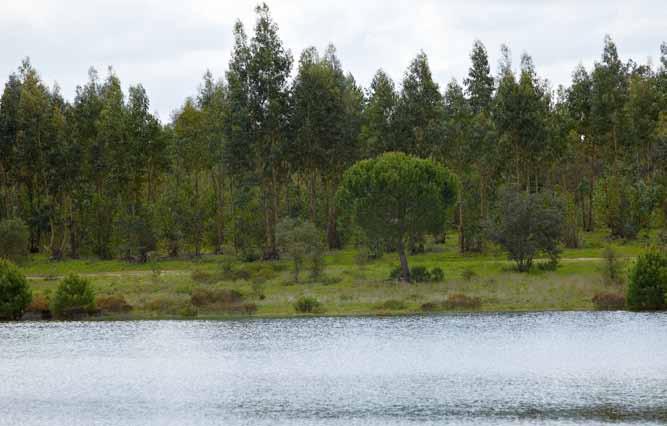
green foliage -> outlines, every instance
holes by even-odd
[[[32,292],[25,277],[14,264],[6,260],[0,259],[0,320],[19,320],[32,300]]]
[[[491,240],[501,245],[508,253],[510,259],[515,261],[518,271],[525,272],[531,269],[534,257],[541,252],[547,255],[551,262],[557,262],[560,252],[559,243],[562,235],[563,219],[563,207],[561,201],[553,194],[543,193],[531,194],[507,188],[500,192],[495,219],[488,224],[488,231]]]
[[[376,306],[375,308],[379,310],[403,310],[407,309],[407,306],[405,302],[399,300],[391,299],[383,302],[377,305]]]
[[[412,281],[419,283],[420,282],[442,282],[444,279],[444,273],[442,269],[438,267],[429,270],[427,267],[421,266],[415,266],[410,269],[410,274]],[[395,281],[401,278],[402,271],[401,267],[396,267],[391,270],[390,274],[389,279]]]
[[[319,313],[323,312],[323,307],[321,303],[314,297],[306,296],[300,296],[296,301],[293,306],[297,313]]]
[[[640,255],[630,272],[627,293],[627,303],[629,308],[635,310],[661,310],[667,308],[667,302],[664,297],[667,292],[667,256],[663,253],[654,251]]]
[[[415,266],[411,268],[410,273],[411,279],[415,282],[428,282],[432,280],[431,274],[427,267],[421,266]]]
[[[28,254],[29,228],[19,219],[6,219],[1,221],[0,222],[0,258],[2,258],[14,261],[22,261]]]
[[[614,285],[615,286],[621,286],[625,283],[624,266],[623,262],[619,259],[618,255],[614,249],[608,246],[603,252],[604,262],[602,269],[602,275],[604,284],[608,286]]]
[[[374,159],[361,161],[346,171],[338,195],[338,205],[352,216],[355,222],[366,234],[369,240],[379,240],[397,246],[403,267],[403,279],[410,280],[404,244],[411,239],[415,240],[427,233],[436,234],[442,232],[445,224],[444,212],[454,198],[455,186],[454,179],[445,168],[430,160],[420,159],[400,153],[386,153]]]
[[[597,214],[601,221],[608,226],[612,237],[617,238],[634,239],[642,229],[646,229],[650,224],[651,216],[657,205],[658,197],[657,186],[650,186],[640,181],[632,184],[629,179],[617,176],[610,176],[599,181],[595,191],[595,203]]]
[[[96,310],[95,297],[91,282],[86,278],[72,274],[62,280],[57,289],[51,302],[51,310],[56,318],[65,319],[72,319],[87,315],[93,314]]]
[[[299,276],[305,262],[307,262],[311,275],[311,279],[316,279],[321,275],[324,264],[324,237],[322,232],[310,222],[303,222],[288,218],[283,220],[278,224],[276,233],[279,250],[283,253],[287,254],[293,261],[293,270],[295,282],[299,282]]]

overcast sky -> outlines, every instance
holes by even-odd
[[[569,83],[572,70],[580,62],[589,67],[600,56],[604,34],[610,34],[617,44],[622,58],[645,62],[650,58],[658,64],[660,42],[667,39],[667,8],[664,0],[647,1],[565,1],[533,0],[496,1],[466,0],[461,1],[377,0],[273,0],[267,2],[280,29],[280,37],[296,58],[305,47],[314,46],[323,49],[330,41],[336,46],[343,65],[365,87],[380,66],[398,81],[410,61],[421,48],[427,53],[435,78],[443,88],[452,77],[461,80],[467,72],[470,49],[475,38],[482,40],[489,52],[494,73],[497,67],[499,46],[503,43],[510,45],[516,66],[523,51],[531,54],[541,76],[549,79],[553,85]],[[253,11],[256,1],[234,0],[126,0],[106,1],[84,0],[1,0],[0,5],[0,77],[2,83],[27,55],[49,86],[57,81],[66,97],[72,100],[77,85],[85,83],[89,66],[95,66],[103,77],[109,64],[113,66],[124,85],[142,83],[150,95],[152,109],[165,121],[188,95],[195,93],[204,72],[209,69],[217,76],[222,76],[227,66],[232,42],[232,25],[240,18],[250,34],[255,19]]]

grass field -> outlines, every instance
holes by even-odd
[[[130,312],[103,312],[101,318],[126,319],[195,317],[200,318],[221,318],[248,315],[223,304],[200,304],[193,306],[191,297],[193,290],[203,289],[215,292],[221,289],[236,290],[242,294],[242,302],[256,306],[255,316],[297,316],[293,303],[301,296],[315,297],[322,305],[321,315],[378,315],[415,313],[434,310],[439,311],[458,308],[444,305],[450,295],[461,294],[472,299],[478,298],[478,305],[459,307],[466,310],[499,311],[582,310],[593,309],[592,296],[601,292],[623,293],[622,287],[604,285],[602,280],[603,250],[610,245],[627,266],[635,256],[648,248],[648,242],[636,241],[631,243],[607,242],[602,234],[585,234],[583,248],[564,250],[559,268],[554,271],[542,271],[537,268],[527,274],[516,273],[502,250],[492,249],[483,254],[461,256],[456,249],[456,235],[451,234],[444,245],[428,245],[425,254],[410,256],[410,266],[440,267],[446,276],[441,282],[405,284],[389,280],[390,271],[398,265],[397,255],[390,253],[377,260],[362,264],[357,263],[356,250],[351,248],[327,254],[324,276],[315,281],[309,280],[307,272],[303,272],[301,283],[294,283],[289,259],[273,262],[240,263],[232,256],[205,256],[198,260],[167,260],[144,264],[129,264],[121,261],[79,260],[53,262],[37,256],[20,266],[30,280],[34,293],[48,298],[55,290],[61,277],[70,273],[82,274],[90,279],[98,297],[121,296],[133,307]]]

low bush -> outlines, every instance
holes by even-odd
[[[437,303],[433,302],[424,302],[420,307],[421,310],[425,312],[431,312],[439,310],[441,307],[441,305]]]
[[[199,270],[195,270],[191,272],[191,279],[196,282],[202,284],[212,284],[218,281],[216,276],[214,274],[204,271]]]
[[[431,281],[431,274],[427,267],[421,266],[416,266],[410,269],[410,277],[412,281],[417,282],[427,282]]]
[[[108,296],[101,296],[96,298],[96,305],[98,309],[102,312],[113,313],[125,313],[130,312],[133,308],[125,299],[123,296],[112,295]]]
[[[308,296],[301,296],[294,304],[294,308],[296,312],[301,313],[320,313],[324,311],[322,305],[316,298]]]
[[[470,297],[464,294],[460,293],[456,293],[452,294],[449,294],[447,300],[443,303],[443,307],[447,309],[476,309],[480,308],[481,304],[481,299],[478,297]]]
[[[435,282],[442,282],[444,279],[444,272],[441,268],[437,267],[431,270],[431,280]]]
[[[667,255],[656,251],[652,251],[640,256],[639,257],[630,272],[628,289],[627,290],[627,304],[630,309],[637,310],[662,310],[667,308],[667,304],[665,300],[665,295],[667,291]]]
[[[233,290],[225,289],[214,289],[196,288],[192,290],[190,301],[192,305],[196,307],[202,307],[214,305],[220,305],[221,307],[237,305],[243,301],[243,295],[239,291],[232,289]]]
[[[256,313],[258,308],[257,309],[257,305],[254,303],[245,303],[241,306],[243,307],[243,311],[248,315],[252,315]]]
[[[626,301],[625,297],[623,294],[604,292],[602,293],[597,293],[592,297],[592,302],[596,310],[621,310],[625,307]]]
[[[384,302],[377,305],[376,304],[376,309],[383,310],[403,310],[407,309],[407,305],[402,301],[393,299],[391,299]]]
[[[623,264],[612,247],[607,247],[603,253],[604,261],[602,271],[603,283],[608,286],[622,286],[624,283]]]
[[[476,273],[470,269],[464,269],[461,275],[463,280],[468,282],[477,277],[477,273]]]
[[[24,317],[27,316],[31,319],[51,319],[52,317],[49,304],[49,300],[47,296],[42,294],[37,294],[33,296],[31,303],[28,306],[25,311]]]
[[[430,270],[424,266],[415,266],[410,269],[411,280],[416,283],[427,282],[440,282],[444,280],[444,273],[442,269],[438,267],[436,267]],[[394,267],[390,272],[389,279],[393,281],[398,281],[400,278],[402,272],[400,267]]]
[[[88,279],[72,274],[65,278],[59,285],[51,302],[51,311],[56,318],[63,319],[74,319],[93,314],[96,311],[95,298],[91,283]]]
[[[31,302],[32,298],[32,292],[25,277],[13,263],[5,260],[0,260],[0,320],[19,320],[23,315],[26,309]]]

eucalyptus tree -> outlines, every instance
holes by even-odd
[[[307,49],[301,56],[298,73],[292,89],[293,109],[292,122],[295,139],[295,147],[291,150],[292,163],[306,174],[310,222],[318,223],[316,215],[317,184],[321,185],[320,198],[327,230],[327,240],[330,248],[340,248],[340,242],[336,227],[337,211],[334,198],[338,184],[345,169],[356,161],[359,155],[358,137],[360,129],[362,94],[351,76],[345,76],[333,45],[329,45],[321,58],[314,48]]]
[[[623,110],[627,97],[627,80],[626,65],[620,60],[616,46],[611,37],[605,36],[604,45],[601,61],[595,63],[591,78],[592,82],[591,93],[591,123],[593,137],[598,138],[603,148],[607,163],[612,165],[613,169],[616,170],[621,150],[621,141],[623,121]]]
[[[16,73],[12,73],[5,84],[3,92],[0,98],[0,218],[5,219],[14,215],[15,178],[14,180],[16,139],[17,131],[17,115],[21,92],[21,79]]]
[[[402,87],[396,109],[394,124],[395,126],[396,148],[404,152],[422,157],[427,157],[437,150],[443,141],[443,101],[438,84],[433,81],[428,59],[424,52],[420,52],[410,64],[402,82]]]
[[[271,17],[268,6],[264,3],[256,7],[257,19],[254,34],[248,46],[249,56],[247,65],[248,79],[248,110],[252,118],[251,129],[252,150],[255,156],[255,168],[261,186],[265,228],[264,259],[278,258],[275,234],[275,227],[278,220],[280,204],[280,183],[286,172],[286,164],[284,153],[288,122],[289,79],[293,60],[290,51],[285,49],[278,34],[278,26]]]
[[[223,81],[214,81],[211,72],[207,71],[204,78],[197,101],[199,107],[204,115],[203,121],[208,148],[208,158],[207,167],[211,182],[213,199],[212,206],[213,211],[212,218],[211,240],[216,254],[222,254],[225,240],[225,211],[226,207],[225,186],[227,179],[227,173],[224,160],[227,120],[229,113],[229,92]]]
[[[483,112],[488,112],[491,103],[494,90],[494,80],[491,74],[487,51],[482,41],[476,40],[473,45],[472,51],[470,55],[471,63],[468,73],[468,75],[464,81],[466,91],[473,114],[477,114]]]
[[[22,208],[24,221],[28,224],[30,231],[30,252],[37,252],[40,247],[41,234],[48,228],[44,205],[44,180],[45,164],[44,155],[50,140],[49,128],[51,108],[50,93],[27,58],[20,67],[20,74],[22,83],[16,118],[16,138],[14,154],[15,168],[15,175],[17,182],[25,192],[28,201]]]
[[[395,117],[396,106],[398,101],[398,95],[393,81],[381,68],[375,74],[368,90],[367,99],[363,113],[363,121],[361,133],[361,137],[364,145],[363,150],[365,156],[371,158],[381,154],[385,152],[398,150],[394,133],[394,126],[393,121]]]

